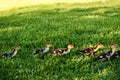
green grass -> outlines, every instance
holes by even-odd
[[[11,51],[14,47],[16,45],[20,45],[22,48],[22,50],[18,52],[16,56],[11,59],[3,58],[0,59],[0,79],[3,80],[120,80],[119,73],[120,75],[120,61],[119,59],[115,59],[111,61],[111,63],[106,62],[108,61],[100,61],[92,62],[93,57],[83,57],[80,53],[79,55],[78,50],[88,47],[91,45],[94,45],[101,42],[105,45],[105,48],[101,49],[97,52],[95,56],[99,55],[100,53],[105,51],[109,49],[109,45],[112,43],[116,43],[116,44],[120,45],[120,6],[118,5],[120,2],[119,0],[114,0],[118,2],[109,1],[111,2],[107,3],[110,5],[98,3],[91,3],[79,5],[80,4],[67,4],[69,5],[64,4],[44,5],[40,5],[38,6],[15,9],[8,11],[7,11],[0,13],[0,53],[7,52]],[[54,46],[50,49],[52,50],[58,48],[63,48],[67,46],[67,44],[72,43],[75,47],[69,54],[61,56],[52,56],[49,52],[45,54],[34,56],[32,55],[32,51],[39,48],[44,47],[46,43],[52,43],[53,45]]]

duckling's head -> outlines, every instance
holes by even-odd
[[[97,45],[98,48],[103,48],[105,46],[101,43],[100,43],[98,44]]]
[[[116,44],[111,44],[110,48],[113,49],[119,48],[118,47],[118,45]]]
[[[53,45],[50,43],[49,43],[45,46],[48,48],[49,48]]]
[[[74,47],[74,45],[72,44],[70,44],[66,47],[69,49],[75,48]]]
[[[20,46],[16,46],[14,50],[17,51],[21,49],[21,47]]]

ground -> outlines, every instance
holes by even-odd
[[[111,62],[103,61],[93,61],[93,58],[97,56],[103,52],[109,50],[109,48],[110,44],[115,43],[119,45],[120,45],[120,38],[119,40],[120,32],[120,26],[119,28],[120,20],[120,7],[119,5],[120,1],[118,0],[112,1],[112,0],[106,4],[103,4],[99,2],[95,3],[77,4],[70,4],[62,3],[50,5],[40,5],[34,6],[15,9],[14,9],[0,13],[0,54],[4,53],[5,52],[9,52],[17,45],[21,46],[22,48],[15,57],[11,58],[12,59],[4,58],[0,58],[0,73],[1,71],[0,78],[2,80],[57,80],[120,80],[119,73],[120,75],[120,59],[112,59]],[[36,49],[44,47],[46,43],[52,43],[53,45],[51,49],[50,47],[50,51],[51,51],[57,48],[64,48],[70,43],[74,44],[74,49],[72,49],[70,53],[66,55],[56,56],[52,56],[49,51],[48,53],[34,56],[33,57],[32,52]],[[98,43],[102,43],[106,46],[105,47],[99,50],[93,57],[84,56],[78,52],[80,50],[90,46],[96,45]]]

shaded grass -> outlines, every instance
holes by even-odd
[[[109,45],[112,43],[117,43],[119,46],[120,40],[119,41],[120,30],[119,26],[120,14],[120,10],[119,6],[108,7],[104,7],[100,6],[99,7],[79,8],[75,8],[68,10],[69,9],[53,8],[45,10],[40,9],[32,11],[20,13],[18,13],[7,16],[0,17],[0,43],[1,53],[8,51],[11,51],[12,47],[13,49],[15,45],[20,45],[22,48],[15,57],[11,59],[1,58],[0,61],[0,67],[1,75],[0,73],[1,80],[7,80],[5,79],[14,80],[27,80],[25,79],[33,80],[44,79],[51,80],[55,79],[56,80],[71,80],[69,79],[78,80],[119,80],[119,65],[119,59],[112,60],[110,64],[106,61],[100,61],[94,62],[92,61],[93,57],[83,57],[80,53],[79,55],[78,50],[88,47],[91,45],[94,45],[100,42],[104,44],[105,44],[105,48],[98,51],[97,55],[96,56],[100,54],[100,53],[109,49]],[[52,56],[49,52],[45,54],[41,55],[34,56],[31,54],[33,50],[38,48],[40,47],[44,47],[46,43],[48,43],[49,42],[53,44],[53,46],[51,50],[61,47],[66,47],[68,43],[72,43],[76,46],[75,47],[69,54],[61,56]]]

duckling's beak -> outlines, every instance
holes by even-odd
[[[105,48],[104,44],[102,47],[103,48]]]

